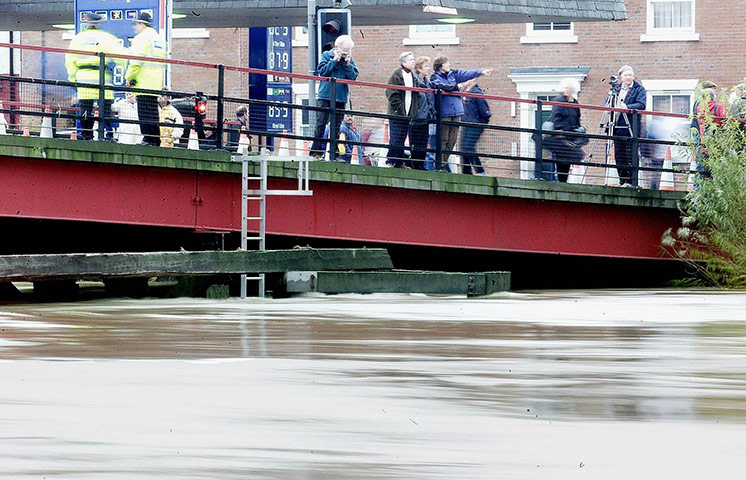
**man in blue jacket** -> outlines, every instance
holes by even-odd
[[[625,65],[618,70],[621,86],[617,101],[616,108],[635,110],[646,110],[646,89],[635,80],[634,72],[631,66]],[[632,187],[637,185],[637,165],[633,165],[633,141],[629,140],[614,140],[615,159],[621,187]],[[638,136],[641,131],[641,116],[627,113],[618,113],[613,136],[632,137],[633,125]],[[636,116],[636,126],[631,123]]]
[[[447,57],[439,56],[433,62],[433,73],[431,77],[431,88],[439,89],[445,92],[456,92],[464,89],[464,83],[474,78],[491,74],[491,69],[457,70],[452,70]],[[461,96],[443,95],[441,105],[441,117],[443,121],[459,122],[464,112]],[[458,138],[459,125],[442,125],[442,147],[444,164],[448,156],[447,151],[453,150]]]
[[[317,75],[323,77],[330,77],[343,79],[354,80],[358,77],[359,72],[352,57],[352,50],[354,43],[351,37],[347,35],[341,35],[336,39],[334,48],[323,53],[317,68]],[[329,121],[329,115],[331,103],[331,89],[330,82],[324,81],[319,85],[317,100],[317,106],[324,109],[316,112],[316,122],[314,138],[311,148],[311,156],[323,159],[324,151],[320,148],[326,125]],[[343,111],[349,98],[349,85],[342,83],[335,83],[336,96],[335,100],[336,114],[334,120],[339,132],[343,117]]]

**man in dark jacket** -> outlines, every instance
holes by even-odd
[[[646,110],[646,89],[636,81],[632,67],[625,65],[620,68],[619,75],[621,86],[617,101],[616,108],[635,110]],[[633,165],[633,142],[629,140],[614,140],[615,159],[621,186],[633,187],[637,185],[637,165]],[[632,137],[633,130],[638,136],[641,131],[641,116],[628,113],[616,113],[616,120],[613,135],[617,136]],[[636,126],[630,123],[636,116]]]
[[[476,153],[476,145],[484,130],[484,126],[464,126],[461,137],[462,141],[461,143],[463,170],[464,174],[486,175],[480,160]],[[483,124],[488,124],[492,114],[485,99],[477,97],[464,97],[463,101],[464,109],[463,122]],[[475,80],[466,81],[465,92],[481,95],[483,92]]]
[[[420,98],[418,94],[409,90],[394,89],[390,88],[385,90],[388,101],[388,114],[407,118],[389,118],[390,147],[387,156],[387,164],[397,168],[411,168],[411,161],[404,159],[404,143],[409,133],[410,120],[417,114]],[[388,84],[397,86],[414,87],[419,85],[414,71],[415,58],[412,52],[404,52],[399,56],[400,66],[393,71],[388,80]]]
[[[336,114],[334,120],[338,133],[343,119],[344,111],[349,95],[349,85],[341,83],[335,83],[336,98],[331,100],[331,87],[329,81],[322,81],[319,87],[317,98],[317,106],[324,109],[316,112],[316,121],[314,139],[311,148],[311,155],[317,158],[323,157],[324,153],[321,146],[326,125],[329,120],[329,109],[331,105],[331,101],[335,101]],[[334,48],[323,53],[317,68],[318,76],[354,80],[358,77],[359,72],[352,57],[352,50],[354,43],[351,37],[347,35],[342,35],[336,38]]]

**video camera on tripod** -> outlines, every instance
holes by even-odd
[[[622,82],[617,78],[619,77],[613,75],[609,78],[609,82],[610,87],[608,95],[611,96],[618,96],[621,90],[622,84]]]

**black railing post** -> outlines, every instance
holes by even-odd
[[[106,69],[106,60],[104,52],[99,52],[99,87],[98,110],[98,129],[97,136],[99,141],[104,140],[105,130],[105,105]]]
[[[542,112],[543,108],[541,99],[536,99],[535,124],[536,131],[535,138],[535,177],[538,181],[542,179],[543,168],[542,164],[543,156],[543,149]]]
[[[435,96],[435,125],[436,129],[435,138],[435,170],[439,172],[442,168],[442,154],[443,156],[442,147],[442,113],[441,109],[442,103],[442,90],[437,88]]]
[[[223,127],[224,105],[224,85],[225,67],[221,63],[218,67],[218,87],[216,128],[215,133],[216,136],[215,141],[216,149],[221,149],[223,144]]]
[[[329,146],[330,150],[329,155],[329,159],[332,163],[336,161],[337,147],[337,138],[339,125],[337,124],[336,93],[336,82],[334,76],[329,79],[330,83],[330,113]]]
[[[639,170],[639,142],[638,138],[639,134],[639,129],[640,115],[636,110],[632,110],[632,126],[631,124],[632,142],[632,185],[636,187],[639,186],[638,180]]]

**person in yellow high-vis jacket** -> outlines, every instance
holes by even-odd
[[[162,58],[167,58],[167,46],[165,41],[152,26],[152,16],[146,12],[141,11],[133,26],[136,36],[131,40],[130,54],[134,56]],[[139,60],[130,60],[125,77],[128,86],[144,89],[155,90],[161,90],[164,86],[165,63]],[[144,92],[136,92],[141,134],[143,135],[143,143],[158,146],[160,143],[158,95]]]
[[[99,29],[99,25],[102,19],[100,15],[90,12],[84,16],[85,29],[74,36],[69,45],[69,49],[95,53],[114,54],[127,54],[119,39],[110,33]],[[65,66],[68,74],[68,78],[71,82],[99,84],[100,56],[72,53],[66,53],[65,58]],[[94,138],[93,126],[95,121],[93,116],[94,104],[99,98],[99,88],[77,87],[77,94],[81,118],[81,139],[90,140]],[[105,76],[105,84],[112,87],[113,66],[124,67],[126,60],[118,58],[108,58]],[[103,107],[104,118],[111,118],[111,109],[114,93],[108,88],[105,92],[105,101]],[[106,120],[107,130],[111,136],[111,129]]]

